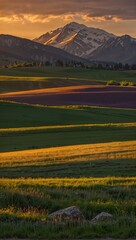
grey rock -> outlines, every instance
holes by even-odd
[[[56,211],[52,213],[48,216],[47,221],[51,221],[56,223],[65,222],[80,222],[85,221],[85,219],[83,215],[79,209],[79,208],[76,207],[76,206],[72,206],[70,207]]]
[[[96,217],[91,220],[91,223],[108,222],[111,221],[115,220],[114,219],[113,215],[110,214],[105,212],[101,212],[101,213],[96,216]]]

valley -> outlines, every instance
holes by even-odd
[[[32,67],[30,68],[0,68],[0,238],[50,239],[69,239],[120,238],[134,238],[136,234],[136,207],[135,203],[136,187],[136,108],[136,87],[106,86],[108,80],[113,80],[119,83],[123,81],[135,81],[135,71],[115,71],[84,69],[80,68]],[[48,216],[53,212],[71,206],[77,206],[85,216],[86,222],[78,223],[74,222],[54,223],[48,221]],[[91,224],[91,219],[101,212],[108,212],[114,216],[114,222],[100,222],[96,224]]]
[[[136,240],[136,30],[136,0],[85,0],[81,1],[75,0],[25,0],[21,1],[13,0],[0,0],[0,240]]]

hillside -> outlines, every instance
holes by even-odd
[[[26,61],[33,61],[44,62],[48,61],[52,63],[56,62],[58,60],[65,61],[63,62],[70,61],[74,61],[78,62],[81,61],[85,61],[77,57],[76,57],[60,49],[55,48],[51,46],[45,46],[39,43],[34,42],[30,40],[13,36],[9,35],[2,35],[4,34],[0,35],[0,57],[1,61],[0,62],[1,64],[6,63],[4,62],[9,63],[16,60],[19,61],[19,60]]]

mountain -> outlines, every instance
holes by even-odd
[[[78,24],[78,23],[73,22],[68,24],[63,27],[47,33],[39,37],[34,39],[34,41],[47,45],[54,46],[54,47],[62,49],[74,55],[81,57],[86,57],[92,53],[95,50],[102,45],[108,40],[111,38],[116,38],[116,36],[103,30],[95,28],[88,27],[82,24]]]
[[[56,62],[58,60],[65,62],[72,61],[85,63],[89,64],[89,61],[110,62],[118,62],[127,63],[131,64],[136,63],[136,39],[126,35],[119,37],[116,36],[103,30],[88,27],[82,24],[75,23],[73,22],[63,27],[47,33],[36,39],[34,41],[9,35],[0,35],[0,65],[7,65],[16,61],[29,61],[44,62],[48,61],[52,63]]]
[[[113,38],[109,39],[108,41],[93,52],[88,57],[89,60],[103,61],[108,62],[118,62],[127,63],[131,64],[136,63],[136,39],[129,36],[129,35],[125,35],[123,36],[115,38],[117,39]]]
[[[6,63],[6,64],[16,61],[14,60],[32,61],[36,61],[41,62],[49,61],[53,63],[58,60],[60,60],[64,62],[71,61],[81,62],[85,62],[86,61],[78,57],[72,55],[68,53],[63,50],[50,46],[45,46],[39,43],[26,39],[13,36],[9,35],[2,35],[4,34],[0,35],[0,63],[1,65]]]

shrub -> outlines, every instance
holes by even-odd
[[[120,84],[120,86],[135,86],[135,83],[133,82],[121,81]]]
[[[133,82],[128,82],[128,85],[131,86],[135,86],[136,84]]]
[[[120,84],[120,86],[128,86],[128,82],[126,81],[121,81]]]
[[[117,82],[113,80],[109,80],[108,82],[107,80],[107,85],[118,85],[118,83]]]

